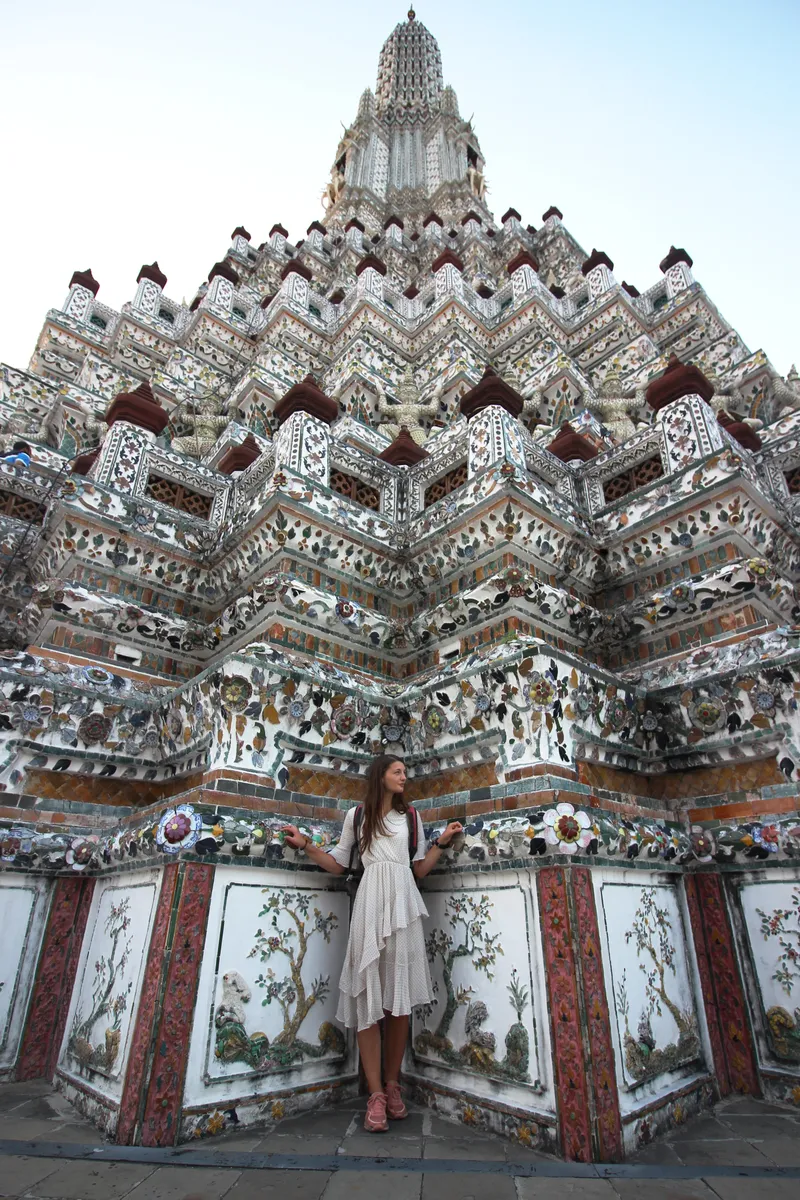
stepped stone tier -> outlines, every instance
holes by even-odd
[[[2,367],[0,745],[0,901],[5,939],[0,995],[0,1072],[15,1078],[47,1077],[118,1142],[164,1145],[320,1105],[358,1090],[355,1043],[333,1018],[350,908],[343,885],[283,843],[282,822],[298,822],[321,845],[334,840],[376,751],[401,753],[428,837],[457,817],[467,830],[426,883],[428,949],[437,997],[413,1022],[404,1078],[432,1108],[576,1160],[614,1160],[734,1090],[800,1105],[800,624],[800,377],[781,378],[763,351],[751,351],[694,277],[690,254],[672,246],[639,288],[617,283],[610,254],[581,246],[552,205],[536,228],[510,206],[499,223],[489,207],[483,150],[443,78],[438,43],[411,11],[381,50],[378,79],[336,148],[322,214],[295,243],[279,222],[261,245],[240,225],[187,306],[171,299],[162,267],[131,263],[132,299],[113,311],[90,270],[75,270],[63,304],[48,311],[28,369]]]

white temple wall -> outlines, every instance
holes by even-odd
[[[13,1077],[22,1038],[53,887],[51,880],[20,875],[4,875],[0,880],[0,927],[3,931],[2,964],[0,968],[0,1079]]]
[[[350,900],[339,879],[322,873],[222,868],[216,869],[191,1037],[185,1088],[182,1138],[212,1131],[216,1112],[235,1108],[240,1124],[279,1119],[287,1112],[331,1102],[330,1087],[358,1089],[355,1041],[335,1020],[339,979],[347,942]]]
[[[91,905],[57,1069],[58,1086],[97,1124],[111,1135],[115,1129],[143,976],[148,956],[152,924],[164,872],[157,869],[115,876],[97,881]]]

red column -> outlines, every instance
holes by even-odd
[[[160,1012],[157,1016],[149,1077],[146,1081],[141,1126],[141,1144],[148,1146],[175,1145],[178,1136],[192,1023],[214,874],[213,866],[200,863],[181,864],[173,906],[172,926],[167,939],[168,960],[163,988]]]
[[[554,1060],[561,1147],[565,1159],[590,1162],[592,1158],[591,1119],[589,1103],[589,1088],[582,1033],[577,968],[567,895],[567,870],[558,866],[539,870],[537,876]]]
[[[16,1071],[16,1079],[23,1080],[53,1076],[62,1042],[85,930],[94,889],[94,879],[76,875],[57,879],[54,884],[50,911],[44,935]]]
[[[147,1086],[155,1047],[155,1028],[156,1014],[163,992],[168,960],[168,952],[174,930],[172,923],[180,865],[173,863],[164,868],[132,1038],[117,1126],[116,1141],[120,1144],[133,1145],[141,1127]]]
[[[734,1091],[757,1095],[761,1094],[744,990],[736,958],[731,929],[720,874],[703,872],[686,878],[686,892],[716,1073],[722,1096]]]
[[[594,890],[589,869],[575,867],[570,870],[570,881],[572,885],[578,955],[582,977],[584,1002],[589,1045],[590,1067],[596,1127],[596,1141],[600,1162],[621,1161],[624,1157],[610,1014],[606,991]]]

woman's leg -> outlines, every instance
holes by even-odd
[[[384,1055],[385,1075],[387,1083],[399,1081],[399,1074],[407,1043],[409,1019],[408,1015],[394,1016],[385,1012],[385,1040]]]
[[[381,1072],[381,1041],[379,1024],[375,1023],[364,1030],[358,1031],[357,1037],[360,1056],[370,1094],[383,1091]]]

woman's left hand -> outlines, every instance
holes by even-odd
[[[444,831],[439,838],[439,846],[444,849],[448,848],[454,837],[463,831],[463,825],[457,821],[449,823]]]

